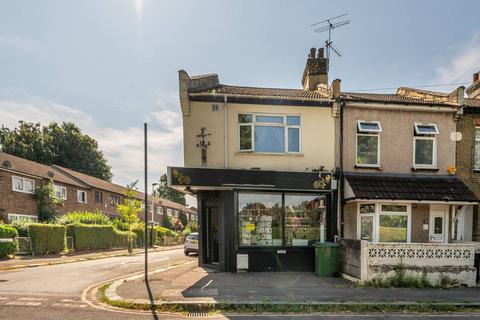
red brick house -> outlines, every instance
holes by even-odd
[[[54,165],[50,166],[28,160],[5,153],[0,152],[0,220],[7,222],[22,219],[37,221],[38,217],[37,203],[34,197],[36,188],[46,184],[51,180],[55,183],[55,196],[64,202],[58,211],[62,214],[77,210],[100,211],[111,217],[116,217],[116,205],[122,202],[126,188],[120,185],[116,184],[69,169]],[[162,224],[164,214],[168,214],[178,218],[179,212],[185,212],[192,220],[196,220],[196,212],[179,204],[159,197],[149,196],[148,211],[148,220],[156,224]],[[144,193],[137,192],[138,200],[144,200]],[[139,218],[144,219],[144,214],[140,213]]]

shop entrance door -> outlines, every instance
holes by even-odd
[[[207,206],[206,209],[206,235],[205,258],[205,263],[210,264],[218,264],[219,260],[219,228],[218,206]]]

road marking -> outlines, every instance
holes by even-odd
[[[66,303],[65,303],[55,303],[50,306],[57,307],[74,308],[84,308],[88,306],[85,304]]]
[[[64,303],[84,303],[80,300],[70,299],[62,299],[61,302]]]
[[[43,301],[47,299],[45,298],[41,298],[27,297],[23,297],[18,299],[20,301]]]
[[[0,297],[0,300],[7,300],[7,297]]]
[[[25,302],[14,301],[6,303],[6,305],[10,305],[27,306],[37,306],[41,305],[41,302]]]

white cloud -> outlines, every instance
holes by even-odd
[[[471,81],[472,74],[480,69],[480,33],[476,33],[472,37],[469,42],[451,48],[452,54],[449,62],[444,65],[436,67],[436,71],[437,76],[434,82],[444,84],[449,83],[466,82],[470,83]]]
[[[143,127],[130,127],[122,129],[107,127],[102,123],[98,123],[91,115],[75,108],[63,105],[37,97],[25,96],[20,99],[0,99],[0,124],[10,128],[17,127],[19,119],[30,122],[39,122],[44,125],[53,121],[60,122],[73,122],[85,133],[95,138],[112,168],[115,183],[125,185],[137,179],[141,180],[139,188],[143,190]],[[153,182],[158,181],[160,174],[165,172],[167,165],[182,165],[182,119],[180,114],[169,110],[160,110],[147,116],[149,127],[148,133],[149,185]]]
[[[34,45],[30,42],[24,39],[23,39],[16,37],[8,37],[0,36],[0,45],[4,45],[19,49],[26,51],[33,51],[34,49]]]

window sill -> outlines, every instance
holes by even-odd
[[[440,170],[436,167],[430,167],[432,168],[424,167],[413,167],[412,166],[411,171],[418,172],[418,171],[429,172],[437,172]]]
[[[257,152],[246,151],[240,152],[239,151],[234,154],[236,155],[250,155],[269,156],[289,156],[298,157],[302,157],[305,155],[302,153],[275,153]]]
[[[367,166],[359,165],[355,165],[354,168],[357,169],[368,169],[380,171],[383,171],[383,168],[380,166]]]

